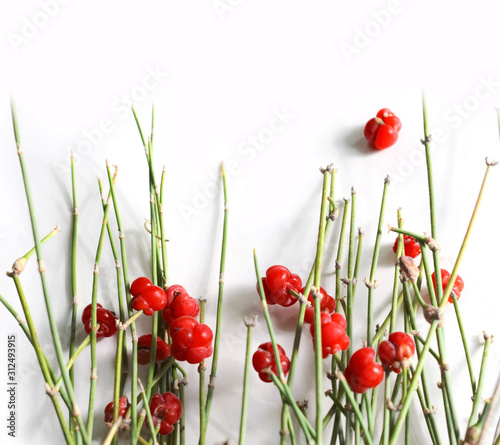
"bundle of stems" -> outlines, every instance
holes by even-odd
[[[282,370],[272,317],[266,299],[256,251],[254,261],[262,312],[272,345],[278,372],[268,372],[282,402],[281,423],[277,431],[280,443],[335,444],[412,444],[410,416],[424,423],[431,444],[479,444],[484,426],[492,418],[491,399],[484,398],[486,371],[492,336],[485,333],[481,363],[473,363],[459,304],[453,290],[491,169],[497,163],[486,160],[486,171],[472,215],[447,285],[442,286],[431,141],[425,96],[423,100],[424,144],[426,158],[430,215],[428,234],[415,233],[404,228],[401,209],[397,213],[397,227],[388,226],[390,231],[399,234],[390,303],[384,320],[375,320],[375,296],[383,292],[376,279],[386,217],[386,204],[390,186],[389,176],[384,182],[378,223],[369,276],[364,281],[366,289],[366,345],[376,350],[385,337],[401,326],[415,340],[416,354],[411,364],[396,376],[387,368],[383,384],[358,395],[351,388],[343,374],[354,352],[353,341],[355,317],[354,302],[361,289],[358,285],[364,234],[356,225],[357,191],[339,207],[335,199],[336,170],[330,165],[321,170],[323,178],[315,258],[302,294],[292,292],[299,304],[288,376]],[[186,443],[185,418],[187,372],[172,356],[163,364],[155,364],[157,337],[170,341],[168,329],[156,312],[149,319],[152,338],[150,362],[145,373],[139,379],[136,320],[144,314],[132,310],[125,229],[120,215],[115,182],[119,179],[118,170],[106,162],[107,188],[98,181],[103,211],[93,270],[90,333],[77,345],[78,319],[77,247],[79,216],[77,200],[77,177],[73,156],[71,162],[71,180],[74,213],[71,248],[71,331],[69,345],[63,345],[52,307],[42,246],[58,233],[58,227],[41,239],[37,223],[15,108],[12,103],[12,116],[16,143],[30,216],[35,247],[16,261],[8,275],[13,279],[22,309],[23,316],[0,294],[0,301],[17,320],[32,345],[66,444],[89,445],[96,439],[105,444],[128,443],[182,445]],[[99,268],[106,238],[109,243],[116,267],[118,331],[114,364],[113,419],[106,437],[96,437],[94,423],[96,412],[97,374]],[[169,285],[166,226],[164,221],[165,167],[158,182],[153,165],[155,116],[153,106],[150,135],[146,138],[135,111],[134,115],[144,152],[149,176],[150,213],[147,228],[150,240],[150,275],[152,283],[166,289]],[[214,394],[220,353],[229,207],[225,172],[222,166],[221,173],[224,199],[222,237],[213,356],[198,365],[199,445],[205,444]],[[324,250],[330,241],[337,251],[335,286],[336,310],[345,316],[351,346],[325,360],[322,355],[321,311],[320,306]],[[453,304],[454,317],[458,325],[470,382],[471,407],[468,422],[461,425],[454,400],[454,388],[447,361],[445,330],[443,323],[444,308],[450,298]],[[20,277],[28,260],[36,253],[51,335],[58,363],[51,363],[41,346]],[[294,398],[294,385],[304,328],[304,318],[311,294],[314,308],[314,409],[312,415]],[[154,393],[174,392],[184,407],[182,416],[167,436],[160,435],[149,406]],[[239,431],[239,445],[246,443],[246,428],[249,411],[252,335],[256,325],[255,318],[245,320],[247,336]],[[75,395],[75,369],[80,353],[90,348],[91,366],[89,376],[87,410],[83,413]],[[420,245],[421,257],[413,275],[408,273],[403,244],[403,235],[412,236]],[[434,364],[440,371],[441,400],[435,400],[428,370]],[[435,406],[442,406],[446,420],[446,431],[436,423]],[[131,403],[125,415],[119,411],[120,398],[127,393]],[[205,299],[200,299],[200,322],[205,322]],[[334,224],[340,224],[338,239],[331,239]],[[270,444],[279,440],[269,431]],[[422,295],[426,287],[429,295],[428,302]],[[210,376],[205,376],[210,362]],[[114,233],[115,222],[119,233]]]

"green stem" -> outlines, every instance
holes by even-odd
[[[338,242],[338,247],[336,261],[336,289],[335,298],[337,302],[336,310],[339,311],[339,305],[338,303],[341,299],[341,277],[343,249],[345,235],[347,224],[347,216],[348,214],[350,201],[348,199],[344,199],[344,208],[342,220],[341,229]]]
[[[248,399],[250,376],[250,371],[252,356],[252,338],[253,328],[255,327],[257,316],[254,316],[252,321],[245,320],[245,324],[247,328],[247,337],[245,359],[245,364],[243,384],[243,388],[242,403],[238,445],[245,445],[246,434],[246,430],[248,407]]]
[[[200,362],[198,367],[199,377],[199,404],[200,426],[200,430],[199,445],[205,445],[205,441],[207,425],[206,409],[205,380],[205,371],[206,369],[205,360]],[[200,323],[204,323],[205,313],[205,299],[200,299]]]
[[[350,228],[349,243],[348,260],[347,283],[347,314],[346,312],[347,334],[351,340],[353,337],[354,319],[354,306],[353,283],[354,272],[355,254],[355,235],[356,229],[355,225],[356,207],[356,199],[357,195],[353,187],[351,193],[351,209]],[[347,353],[347,361],[352,354],[353,350],[353,342],[351,341]]]
[[[149,399],[147,395],[143,385],[140,379],[138,381],[140,387],[142,399],[143,399],[143,407],[146,413],[146,418],[148,422],[149,428],[151,432],[153,441],[153,444],[157,445],[158,443],[156,437],[156,430],[153,422],[151,413],[149,405]]]
[[[74,364],[77,358],[80,354],[83,351],[90,341],[90,335],[87,335],[83,341],[75,351],[68,361],[66,365],[66,369],[69,371],[74,368]],[[61,386],[63,382],[62,376],[60,376],[56,382],[55,389],[58,390]]]
[[[109,163],[110,162],[106,162],[108,180],[110,188],[116,218],[119,232],[122,263],[122,269],[127,302],[128,312],[129,317],[133,317],[133,311],[131,306],[130,285],[127,256],[126,253],[125,234],[120,215],[115,191]],[[137,338],[135,322],[131,322],[130,326],[132,334],[132,365],[131,388],[131,401],[137,401],[137,380],[138,376],[137,355]],[[136,403],[132,403],[131,410],[131,421],[130,425],[131,431],[131,445],[136,445],[138,433],[137,431],[137,407]]]
[[[229,211],[227,185],[226,172],[223,164],[221,165],[221,172],[223,185],[224,205],[224,215],[221,253],[219,275],[218,298],[217,305],[216,324],[212,362],[206,400],[206,404],[205,408],[207,421],[209,419],[217,375],[217,370],[220,351],[220,345],[221,337],[223,297],[224,295],[225,271],[227,246],[228,226],[228,215]]]
[[[399,262],[399,258],[403,255],[404,249],[404,242],[403,235],[400,234],[398,239],[395,270],[394,274],[393,291],[391,308],[390,317],[390,333],[394,332],[396,325],[396,318],[397,306],[399,290],[400,271]],[[403,223],[401,209],[398,209],[397,213],[398,217],[398,227],[402,229]]]
[[[478,421],[477,416],[478,418],[479,409],[482,399],[482,395],[486,373],[486,365],[488,358],[491,342],[492,344],[492,336],[490,335],[484,334],[485,343],[483,351],[482,361],[481,362],[480,372],[477,389],[474,394],[473,399],[473,405],[471,413],[468,424],[468,427],[470,427]]]
[[[383,230],[388,189],[390,184],[390,180],[388,176],[384,179],[384,186],[380,210],[378,226],[374,249],[370,272],[369,281],[367,284],[368,290],[367,332],[366,336],[367,340],[367,345],[370,346],[374,343],[372,337],[374,331],[373,320],[373,301],[375,286],[375,276],[378,263]]]
[[[90,438],[85,429],[81,416],[80,411],[76,403],[75,396],[71,380],[65,365],[64,353],[53,312],[46,274],[46,268],[43,256],[34,205],[28,178],[27,170],[24,159],[24,155],[19,132],[16,110],[13,101],[11,103],[12,119],[17,149],[24,185],[30,216],[32,230],[37,257],[38,265],[48,319],[58,363],[62,373],[68,397],[72,405],[72,415],[77,419],[82,437],[86,445],[90,445]]]

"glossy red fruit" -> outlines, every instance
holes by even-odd
[[[273,347],[271,341],[260,345],[252,358],[252,363],[254,368],[259,374],[260,379],[265,382],[272,382],[272,380],[267,372],[263,371],[269,368],[276,375],[278,375],[278,370],[274,355]],[[290,367],[290,362],[283,348],[279,345],[277,345],[281,367],[284,375],[286,376]]]
[[[320,293],[322,294],[322,298],[320,304],[320,308],[321,312],[326,312],[330,314],[334,312],[336,305],[335,299],[329,295],[327,293],[324,288],[320,287]],[[313,323],[314,319],[313,296],[309,294],[308,300],[312,305],[306,309],[304,318],[304,322],[309,324]],[[302,288],[300,292],[302,294],[304,294],[305,288]]]
[[[391,110],[387,108],[383,108],[377,113],[376,117],[380,118],[387,124],[391,126],[397,131],[399,132],[401,128],[401,122],[399,118],[395,115],[393,114]]]
[[[344,372],[345,378],[353,392],[361,394],[365,392],[370,388],[374,388],[380,384],[384,378],[384,371],[382,366],[375,362],[375,352],[371,347],[366,347],[358,350],[352,355]]]
[[[138,363],[144,365],[150,363],[151,350],[152,344],[152,334],[146,334],[139,337],[138,342]],[[168,344],[158,337],[157,338],[156,353],[155,362],[160,363],[164,362],[170,355],[170,347]]]
[[[348,348],[350,344],[350,340],[345,331],[346,327],[346,323],[345,319],[341,314],[337,313],[330,314],[326,312],[321,312],[321,327],[322,355],[324,359],[329,355],[335,354],[340,351]],[[314,334],[315,326],[314,319],[310,327],[310,332],[312,336],[314,348],[315,346],[315,339]]]
[[[188,295],[186,290],[181,285],[171,285],[166,292],[170,302],[162,311],[162,318],[167,324],[171,324],[175,319],[185,315],[195,317],[199,314],[199,305],[195,298]]]
[[[285,307],[292,305],[299,300],[289,293],[292,290],[298,293],[302,286],[301,279],[296,274],[292,274],[286,267],[278,265],[270,267],[266,272],[266,277],[262,279],[266,300],[268,304],[277,304]],[[257,283],[257,290],[259,293],[259,288]]]
[[[163,394],[158,393],[153,396],[150,403],[150,409],[153,422],[155,428],[160,424],[159,435],[169,435],[174,429],[173,425],[179,420],[182,414],[182,405],[178,397],[174,394],[170,392],[167,392]]]
[[[145,315],[151,316],[157,311],[163,310],[166,305],[167,305],[168,299],[165,292],[161,287],[152,285],[144,288],[141,293],[136,296],[131,300],[132,308],[137,311],[143,310]]]
[[[193,364],[199,363],[212,354],[212,348],[211,344],[213,339],[213,333],[208,325],[200,323],[192,317],[188,316],[181,316],[173,321],[169,328],[169,332],[171,337],[171,353],[176,360],[183,361]]]
[[[404,256],[409,256],[415,259],[421,252],[420,244],[411,236],[407,235],[403,235],[404,241]],[[398,242],[399,236],[397,236],[393,248],[394,253],[397,253]]]
[[[365,126],[364,133],[365,138],[377,149],[381,150],[391,146],[398,140],[398,133],[401,128],[401,123],[398,117],[393,114],[388,108],[383,108],[378,112],[376,117],[369,120]]]
[[[122,396],[119,400],[119,403],[118,416],[125,418],[128,409],[131,405],[128,400],[126,396]],[[104,413],[105,413],[105,417],[104,418],[106,423],[110,423],[113,422],[114,403],[110,402],[105,408]]]
[[[464,287],[464,282],[462,278],[457,274],[452,290],[458,300]],[[441,269],[442,285],[444,291],[449,281],[451,274],[447,270]],[[435,273],[433,273],[432,278],[434,289],[436,289]],[[451,295],[448,300],[451,304],[453,301]]]
[[[104,308],[97,302],[96,314],[97,320],[97,324],[99,324],[98,330],[96,334],[97,339],[104,337],[110,337],[117,333],[116,320],[115,313]],[[82,316],[82,320],[86,333],[89,334],[91,330],[91,318],[92,304],[89,304],[83,311]]]
[[[134,297],[135,297],[142,293],[145,289],[146,288],[153,285],[151,281],[146,277],[139,277],[133,281],[130,287],[130,294]]]
[[[380,360],[385,367],[399,374],[403,368],[408,369],[411,363],[411,360],[415,352],[415,343],[411,336],[403,332],[393,332],[387,340],[381,342],[378,349],[378,353]]]

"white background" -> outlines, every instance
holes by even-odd
[[[208,438],[210,444],[237,439],[245,341],[244,316],[260,313],[251,250],[257,248],[263,273],[272,264],[284,264],[305,279],[314,253],[321,183],[319,168],[333,162],[338,170],[337,201],[349,196],[352,185],[357,189],[357,222],[365,231],[365,256],[359,278],[368,276],[384,176],[393,177],[387,209],[386,222],[396,224],[396,208],[402,207],[407,228],[420,233],[430,230],[422,147],[421,89],[427,89],[431,130],[435,135],[434,156],[442,266],[451,269],[463,238],[485,168],[484,157],[500,158],[496,110],[500,100],[498,2],[429,1],[311,2],[211,0],[190,2],[70,1],[37,1],[13,2],[0,13],[1,80],[0,85],[0,270],[8,271],[13,261],[33,246],[9,114],[9,93],[16,98],[26,159],[42,235],[60,224],[62,232],[45,247],[48,275],[63,341],[68,341],[71,299],[68,258],[71,223],[69,152],[75,149],[80,219],[78,266],[80,312],[90,301],[93,262],[102,217],[96,177],[105,177],[105,160],[120,166],[117,188],[126,230],[131,277],[148,274],[149,237],[142,227],[149,213],[147,171],[141,144],[129,107],[133,102],[145,128],[149,127],[152,102],[156,108],[155,156],[158,177],[164,164],[167,170],[166,201],[171,283],[182,283],[193,297],[207,297],[207,322],[214,327],[222,214],[218,167],[223,159],[229,168],[230,222],[221,361]],[[461,273],[466,284],[460,303],[478,374],[482,330],[496,334],[498,311],[498,172],[494,170]],[[62,438],[33,353],[12,317],[3,310],[0,332],[0,393],[6,388],[6,335],[18,333],[17,439],[6,436],[7,403],[0,404],[1,443],[62,443]],[[279,394],[252,374],[248,443],[277,443],[279,424]],[[399,143],[383,152],[372,152],[361,136],[364,123],[383,107],[390,107],[403,121]],[[470,410],[470,393],[453,312],[447,308],[449,361],[463,430]],[[32,259],[22,277],[42,344],[48,356],[54,359],[36,267]],[[103,437],[102,409],[112,396],[112,340],[100,341],[96,437]],[[384,234],[378,278],[376,322],[383,320],[391,292],[394,236]],[[295,398],[310,398],[313,372],[309,333],[305,331]],[[99,301],[116,308],[114,264],[106,242],[101,269]],[[188,443],[197,443],[197,367],[187,366],[191,382],[188,388]],[[280,343],[290,352],[296,307],[272,310]],[[364,333],[366,290],[362,284],[357,293],[355,348],[361,347]],[[77,361],[78,399],[84,413],[87,405],[88,353]],[[326,251],[325,287],[332,290],[338,226]],[[0,293],[20,309],[12,280],[1,274]],[[485,396],[490,396],[498,365],[497,344],[493,344]],[[254,338],[255,347],[268,339],[262,316]],[[425,430],[421,417],[414,414],[415,440]],[[439,390],[433,396],[439,415],[443,414]],[[269,131],[277,115],[282,116],[280,128]],[[258,150],[250,145],[253,137],[260,143]],[[146,332],[147,320],[139,325]]]

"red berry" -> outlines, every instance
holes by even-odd
[[[409,256],[415,259],[421,252],[420,244],[411,236],[407,235],[403,235],[404,241],[404,256]],[[394,253],[397,253],[397,251],[399,236],[397,236],[393,248]]]
[[[326,312],[321,312],[321,329],[322,351],[323,358],[325,358],[329,355],[334,354],[342,350],[346,350],[350,344],[350,340],[345,331],[346,325],[345,319],[340,313],[329,314]],[[315,339],[314,335],[315,325],[314,326],[314,319],[310,327],[310,332],[312,336],[314,346],[315,344]]]
[[[148,286],[152,286],[152,282],[146,277],[140,277],[136,279],[135,279],[131,285],[130,288],[130,294],[134,297],[135,297],[142,293]]]
[[[252,363],[254,368],[259,374],[260,379],[265,382],[272,382],[272,380],[264,370],[270,368],[272,372],[276,375],[278,374],[277,366],[274,355],[273,347],[271,341],[260,345],[252,358]],[[290,362],[283,348],[279,345],[277,345],[281,367],[284,375],[286,376],[289,370]]]
[[[415,352],[415,344],[411,336],[403,332],[393,332],[389,337],[389,339],[381,342],[378,349],[378,354],[381,361],[384,366],[399,374],[403,367],[407,369],[409,368],[412,358]]]
[[[116,320],[115,313],[104,308],[98,303],[96,305],[96,310],[97,324],[99,324],[98,330],[96,334],[97,339],[104,337],[110,337],[117,333]],[[86,333],[89,334],[91,330],[91,318],[92,304],[89,304],[84,310],[82,314],[82,320]]]
[[[276,265],[270,267],[266,272],[266,277],[262,279],[266,300],[268,304],[277,304],[285,307],[292,305],[299,300],[289,293],[292,290],[298,293],[302,285],[301,279],[296,274],[292,274],[287,268],[283,266]],[[259,291],[258,285],[256,290]]]
[[[464,283],[461,277],[457,274],[452,290],[458,300],[464,287]],[[445,289],[449,281],[451,275],[446,269],[441,269],[442,284],[443,292]],[[433,273],[432,278],[434,289],[436,289],[435,273]],[[450,303],[454,303],[451,295],[448,300]]]
[[[320,311],[325,312],[332,314],[335,309],[336,305],[334,298],[327,294],[327,293],[321,286],[320,291],[321,295],[322,293],[322,298],[320,304]],[[306,309],[305,313],[304,322],[309,324],[313,323],[314,319],[314,309],[312,305]],[[312,295],[309,295],[308,300],[313,305],[313,299]],[[303,287],[299,293],[303,294],[305,290]]]
[[[152,343],[152,334],[146,334],[139,337],[138,342],[138,363],[144,365],[149,364],[150,360],[151,351]],[[170,347],[168,344],[158,337],[157,336],[157,341],[155,363],[161,363],[167,359],[170,355]]]
[[[152,285],[144,287],[141,293],[136,296],[131,300],[132,308],[136,310],[136,311],[143,310],[145,315],[149,316],[153,315],[155,311],[159,311],[163,309],[166,305],[168,301],[165,291],[161,287]]]
[[[169,435],[174,429],[173,425],[179,420],[182,414],[182,405],[178,397],[174,394],[170,392],[167,392],[163,394],[158,393],[153,396],[151,400],[150,407],[151,414],[154,426],[156,427],[160,424],[159,435]]]
[[[213,335],[212,331],[208,325],[199,323],[197,320],[189,316],[181,316],[173,321],[170,326],[169,331],[171,338],[171,353],[176,360],[183,361],[193,364],[199,363],[212,354],[212,350],[211,343],[213,339]]]
[[[398,140],[398,133],[401,128],[401,122],[389,109],[385,108],[380,110],[379,111],[376,117],[369,120],[366,125],[364,131],[365,138],[379,150],[387,148],[393,145]]]
[[[131,405],[128,400],[126,396],[121,396],[120,400],[119,398],[119,403],[118,416],[125,418],[128,409]],[[110,423],[113,422],[113,418],[114,404],[115,403],[111,402],[105,407],[104,414],[105,412],[105,416],[104,418],[106,423]]]
[[[176,318],[187,315],[193,317],[197,316],[199,312],[199,307],[198,303],[195,299],[188,295],[186,290],[181,285],[173,285],[168,288],[166,292],[170,302],[162,311],[162,317],[167,324],[171,324]]]
[[[349,385],[353,392],[362,394],[370,388],[374,388],[380,384],[384,377],[384,371],[382,366],[375,362],[375,352],[371,347],[366,347],[358,350],[352,355],[344,372],[345,377]]]
[[[387,108],[383,108],[377,113],[376,117],[383,119],[383,121],[387,124],[391,126],[397,131],[399,132],[401,128],[401,122],[399,118],[393,114],[391,110]]]

